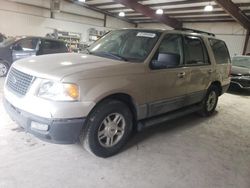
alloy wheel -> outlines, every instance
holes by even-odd
[[[98,140],[100,144],[104,147],[109,148],[107,147],[112,147],[118,143],[122,138],[124,134],[125,130],[124,131],[126,124],[125,119],[122,114],[116,113],[112,113],[105,118],[101,124],[98,130]]]
[[[207,103],[206,101],[207,111],[209,111],[213,110],[214,106],[215,107],[217,100],[217,96],[215,91],[211,91],[209,95],[208,96]]]

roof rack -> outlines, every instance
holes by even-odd
[[[179,28],[174,30],[186,31],[196,33],[209,35],[215,37],[215,34],[203,31],[193,29],[187,28]]]

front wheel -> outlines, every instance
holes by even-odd
[[[5,77],[7,75],[9,68],[8,64],[5,62],[0,61],[0,77]]]
[[[206,96],[203,101],[202,104],[202,106],[201,115],[205,116],[209,116],[213,114],[217,106],[219,94],[218,89],[217,87],[212,85],[208,90]]]
[[[133,122],[133,118],[130,110],[127,105],[122,102],[115,100],[106,100],[98,105],[91,113],[88,118],[86,124],[86,129],[81,136],[81,142],[85,148],[87,150],[97,156],[105,158],[113,155],[119,152],[121,149],[127,142],[129,138],[132,131]]]

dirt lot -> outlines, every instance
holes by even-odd
[[[113,187],[150,188],[154,187],[161,188],[192,188],[250,188],[250,92],[238,93],[233,92],[223,95],[220,99],[217,111],[211,118],[202,118],[194,114],[189,115],[177,120],[162,124],[146,130],[138,134],[133,137],[124,151],[113,157],[106,159],[101,159],[91,155],[82,149],[79,144],[71,145],[60,145],[50,144],[39,140],[31,135],[27,134],[14,123],[10,120],[3,107],[2,102],[0,104],[0,188],[11,187],[19,187],[32,188],[36,187],[61,188],[71,187],[75,188],[82,187],[86,188],[95,187]],[[2,90],[4,80],[0,78],[0,100],[2,101],[3,94]]]

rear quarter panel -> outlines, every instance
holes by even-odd
[[[211,84],[212,82],[217,81],[219,81],[220,82],[222,87],[230,84],[230,76],[231,64],[229,63],[221,64],[217,64],[215,58],[213,51],[208,38],[205,38],[204,40],[207,48],[208,50],[209,57],[211,62],[211,66],[213,70],[212,76],[211,78],[211,82],[207,87],[208,88]]]

